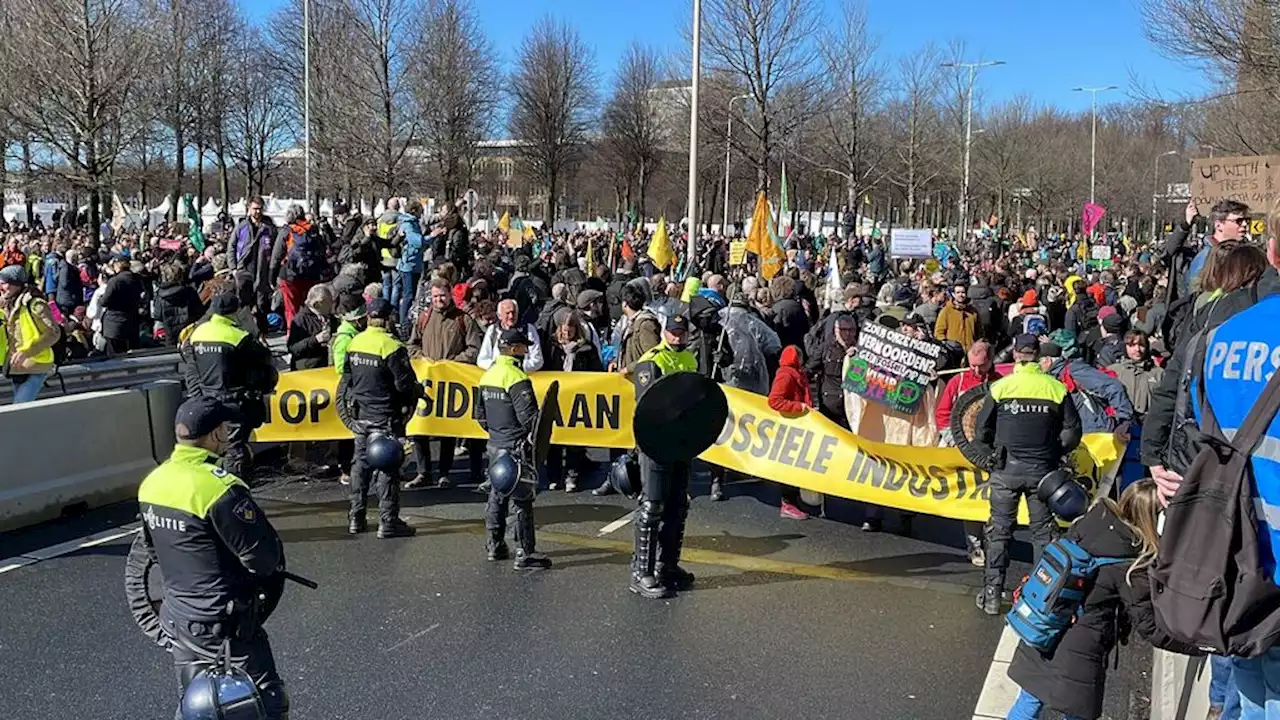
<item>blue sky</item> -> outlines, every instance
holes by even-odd
[[[984,72],[979,83],[987,100],[1000,100],[1023,93],[1038,103],[1073,109],[1088,107],[1088,94],[1070,92],[1073,86],[1119,85],[1122,92],[1130,92],[1133,78],[1169,97],[1202,92],[1209,86],[1200,72],[1164,57],[1145,39],[1137,0],[866,0],[872,33],[880,39],[883,54],[890,59],[913,52],[931,40],[944,47],[954,38],[966,41],[971,59],[999,59],[1008,64]],[[673,48],[680,43],[680,30],[690,13],[691,0],[474,0],[489,35],[509,64],[527,28],[547,13],[570,20],[594,49],[602,79],[607,84],[626,45],[635,39],[660,48]],[[238,0],[250,17],[266,20],[284,0]],[[838,12],[839,0],[813,0],[824,4],[832,16]]]

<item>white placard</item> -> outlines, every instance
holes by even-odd
[[[1096,260],[1112,260],[1112,249],[1110,245],[1105,245],[1095,244],[1091,246],[1091,259]]]
[[[928,258],[933,256],[933,238],[932,231],[928,229],[917,229],[895,228],[891,231],[890,246],[890,254],[892,258]]]

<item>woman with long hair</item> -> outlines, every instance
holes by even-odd
[[[1102,566],[1087,591],[1075,622],[1065,631],[1053,653],[1045,654],[1024,643],[1019,645],[1007,674],[1023,689],[1007,716],[1008,720],[1037,720],[1046,707],[1063,714],[1067,720],[1100,718],[1104,696],[1107,662],[1112,650],[1134,630],[1158,647],[1185,654],[1201,654],[1193,647],[1180,645],[1158,628],[1152,611],[1148,569],[1155,560],[1159,538],[1157,517],[1161,509],[1155,482],[1148,477],[1127,487],[1118,503],[1104,497],[1070,528],[1067,536],[1095,557],[1124,558],[1127,562]]]

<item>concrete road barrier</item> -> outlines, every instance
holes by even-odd
[[[0,408],[0,526],[0,532],[55,518],[70,510],[94,507],[124,500],[134,495],[144,475],[157,465],[158,450],[153,443],[153,413],[167,412],[167,420],[156,416],[155,423],[162,428],[167,423],[171,439],[173,412],[167,389],[157,390],[149,413],[148,392],[138,389],[89,393]]]
[[[1155,649],[1152,674],[1152,685],[1151,720],[1199,720],[1206,717],[1208,710],[1208,692],[1210,676],[1210,666],[1207,658],[1201,657],[1195,658]]]

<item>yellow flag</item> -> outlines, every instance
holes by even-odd
[[[767,281],[779,273],[787,256],[770,234],[771,215],[765,193],[759,192],[747,240],[747,251],[756,254],[760,260],[760,273]]]
[[[647,254],[654,262],[658,269],[665,270],[674,262],[674,253],[671,247],[664,217],[660,217],[656,230],[651,240]]]
[[[504,213],[499,221],[498,220],[497,228],[505,235],[509,234],[510,228],[510,218],[509,211],[504,211]]]
[[[589,238],[587,247],[586,268],[586,273],[588,277],[594,277],[595,271],[594,238]]]
[[[528,224],[524,224],[523,236],[523,240],[526,241],[531,242],[536,240],[536,236],[534,230],[532,226]]]

